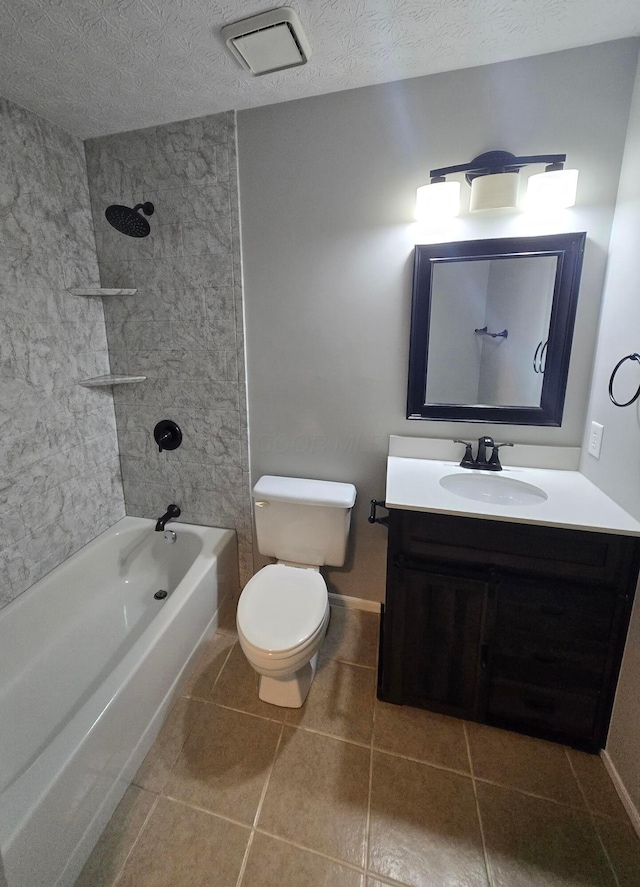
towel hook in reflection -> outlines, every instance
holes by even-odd
[[[617,363],[612,372],[609,383],[609,396],[612,403],[618,407],[627,407],[634,403],[640,396],[640,385],[631,399],[624,403],[619,403],[615,398],[613,392],[613,386],[615,377],[617,372],[624,362],[628,360],[634,360],[640,363],[640,354],[636,353],[632,353],[624,357]]]
[[[482,328],[478,328],[474,329],[475,334],[484,335],[488,336],[492,338],[497,338],[501,337],[506,339],[508,336],[508,330],[504,328],[503,332],[495,333],[488,332],[488,327],[486,326]]]

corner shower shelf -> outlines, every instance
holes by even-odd
[[[83,380],[78,383],[81,387],[102,387],[142,382],[146,380],[146,376],[119,375],[110,374],[100,376]]]
[[[137,289],[133,288],[107,288],[86,286],[82,287],[68,288],[67,291],[74,296],[125,296],[137,294]]]

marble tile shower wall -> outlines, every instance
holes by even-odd
[[[66,287],[99,282],[83,144],[43,119],[0,98],[0,367],[3,375],[0,392],[0,606],[7,603],[124,514],[113,399],[110,390],[90,390],[78,386],[78,380],[110,371],[102,301],[75,297],[66,292]]]
[[[127,513],[134,516],[157,517],[171,501],[182,507],[182,520],[238,530],[241,577],[245,582],[252,574],[250,500],[249,495],[236,149],[235,113],[231,112],[86,141],[86,153],[101,280],[106,287],[132,286],[138,289],[136,296],[105,298],[105,316],[112,372],[145,375],[147,382],[115,388],[116,415]],[[130,206],[150,200],[155,206],[149,237],[138,240],[116,232],[104,219],[105,207],[114,202]],[[178,422],[183,432],[183,444],[174,451],[159,453],[151,434],[156,423],[164,418]]]

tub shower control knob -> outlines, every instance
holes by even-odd
[[[164,450],[173,450],[180,446],[182,439],[182,434],[181,430],[177,424],[170,420],[162,420],[156,424],[153,434],[160,453]]]

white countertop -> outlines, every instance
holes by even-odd
[[[640,523],[578,471],[514,466],[503,467],[503,471],[497,474],[537,486],[547,494],[548,500],[526,505],[501,505],[471,500],[443,488],[438,481],[446,475],[475,473],[484,475],[490,472],[460,468],[458,462],[424,458],[411,458],[400,456],[389,456],[387,463],[386,506],[392,508],[529,524],[553,526],[581,530],[640,536]]]

